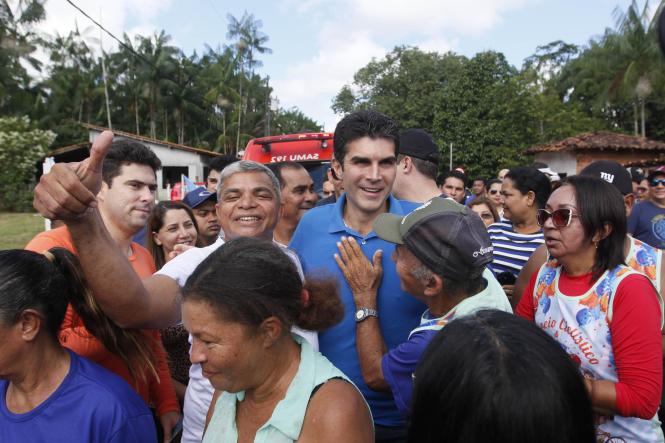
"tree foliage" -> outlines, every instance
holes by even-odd
[[[249,138],[266,135],[269,120],[284,122],[270,127],[273,132],[296,127],[321,127],[296,110],[270,110],[270,97],[273,92],[265,78],[255,72],[261,64],[260,56],[271,52],[267,35],[261,32],[262,22],[246,12],[238,19],[228,15],[229,44],[213,49],[209,47],[201,54],[185,54],[171,43],[171,38],[164,30],[148,36],[122,37],[123,45],[111,52],[100,52],[95,29],[74,30],[70,34],[38,37],[26,26],[45,18],[41,0],[22,0],[20,8],[12,10],[5,1],[0,1],[0,115],[20,116],[29,115],[39,128],[53,130],[57,134],[56,147],[87,140],[87,133],[79,123],[88,123],[105,126],[111,121],[111,128],[231,154],[244,147]],[[33,57],[34,52],[39,46],[48,54],[49,59],[43,68]],[[28,62],[43,70],[40,79],[30,77],[23,67]],[[104,85],[102,59],[105,65],[108,90],[108,116]]]
[[[26,210],[31,207],[32,197],[32,187],[35,175],[35,168],[39,159],[45,156],[56,135],[52,132],[36,129],[32,126],[28,117],[13,117],[9,118],[0,118],[0,162],[3,166],[0,170],[0,208],[6,210]]]
[[[539,62],[534,61],[520,71],[510,65],[501,53],[492,51],[481,52],[470,58],[451,53],[442,54],[423,52],[416,48],[397,47],[382,60],[373,60],[355,74],[353,84],[343,87],[332,103],[336,112],[347,113],[359,108],[373,108],[390,115],[404,128],[415,127],[424,129],[431,133],[440,146],[442,158],[448,160],[452,144],[454,165],[463,165],[474,175],[493,175],[497,169],[514,166],[527,161],[521,153],[524,148],[533,144],[571,135],[581,131],[603,127],[601,123],[586,115],[575,105],[565,102],[549,90],[544,67],[548,65],[548,71],[553,71],[554,62],[546,62],[548,51],[569,51],[571,47],[557,43],[541,50]],[[554,61],[563,59],[563,54],[548,59]]]
[[[531,162],[523,156],[524,148],[561,139],[583,132],[603,129],[634,133],[665,141],[665,121],[656,117],[665,113],[665,85],[663,57],[658,50],[655,32],[655,16],[649,12],[648,1],[641,7],[633,0],[626,10],[615,9],[615,27],[607,29],[602,36],[581,47],[558,40],[538,47],[519,69],[511,66],[500,52],[484,51],[469,58],[453,53],[439,54],[408,47],[397,47],[383,58],[372,60],[355,74],[352,83],[344,86],[333,100],[332,109],[341,115],[362,108],[374,108],[395,118],[402,128],[417,127],[429,131],[438,142],[444,159],[448,160],[451,143],[453,150],[453,166],[463,165],[474,175],[494,176],[498,169]]]

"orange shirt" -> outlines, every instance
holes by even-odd
[[[60,330],[60,344],[102,366],[126,380],[137,392],[147,404],[155,407],[158,415],[166,413],[179,411],[179,406],[171,379],[167,363],[167,357],[161,342],[161,337],[158,331],[150,330],[145,330],[146,334],[154,341],[153,351],[159,380],[148,374],[148,383],[133,379],[127,366],[121,358],[107,350],[103,344],[86,329],[80,316],[75,312],[70,303]],[[52,230],[39,233],[28,244],[25,249],[40,253],[55,247],[62,247],[77,255],[77,253],[67,228],[63,226]],[[132,255],[128,258],[134,270],[141,279],[151,275],[156,271],[153,259],[148,250],[135,243],[131,243]]]

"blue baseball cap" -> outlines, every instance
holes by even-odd
[[[206,201],[211,200],[216,203],[217,199],[216,193],[210,192],[206,188],[201,186],[191,191],[184,196],[183,202],[191,208],[193,209],[197,207]]]

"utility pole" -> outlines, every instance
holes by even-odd
[[[270,129],[271,121],[271,106],[270,92],[269,81],[271,77],[267,76],[266,81],[266,87],[267,91],[266,95],[265,112],[266,114],[265,119],[266,123],[264,129],[264,136],[271,136],[271,127]]]
[[[451,141],[450,146],[449,164],[449,170],[452,170],[453,168],[453,144]]]
[[[104,88],[106,107],[107,118],[108,128],[112,130],[112,126],[110,108],[108,88],[107,79],[107,73],[105,63],[105,57],[103,47],[103,37],[102,32],[100,27],[100,39],[101,59]],[[100,11],[100,23],[102,22],[101,17],[101,8]]]

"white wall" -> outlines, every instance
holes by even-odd
[[[544,152],[535,154],[534,161],[546,163],[553,170],[559,173],[565,173],[570,176],[577,173],[576,169],[577,165],[576,155],[571,152]]]
[[[204,175],[204,167],[203,156],[199,154],[182,150],[167,147],[158,144],[141,141],[139,142],[150,148],[157,156],[160,160],[163,166],[171,166],[188,167],[188,178],[198,182],[203,181]],[[162,181],[162,172],[160,169],[157,173],[157,182],[159,186],[157,200],[167,200],[171,198],[166,189],[161,187]],[[92,144],[100,132],[94,130],[89,130],[89,139]],[[115,136],[120,139],[124,139],[127,137]]]

